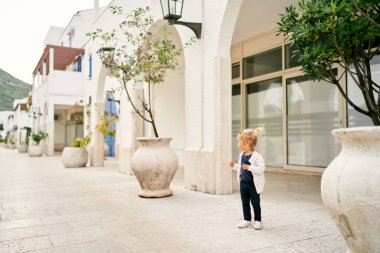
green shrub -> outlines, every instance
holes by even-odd
[[[71,144],[69,145],[72,147],[85,147],[90,143],[91,139],[91,134],[86,135],[84,138],[82,138],[78,137],[74,138]]]
[[[36,144],[36,145],[40,145],[39,144],[42,140],[47,138],[48,137],[48,133],[45,132],[40,130],[38,133],[34,133],[31,135],[33,140]]]

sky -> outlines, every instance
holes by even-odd
[[[74,13],[78,11],[93,8],[94,0],[4,0],[0,0],[0,68],[21,80],[30,84],[32,83],[32,73],[43,51],[43,42],[50,26],[66,27],[71,19]],[[111,0],[99,0],[100,7],[106,6]]]

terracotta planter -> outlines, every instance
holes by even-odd
[[[380,246],[380,156],[380,127],[359,127],[357,128],[339,129],[332,131],[333,135],[339,138],[342,145],[341,153],[332,161],[323,174],[321,184],[321,190],[323,202],[329,210],[335,222],[346,241],[352,253],[375,252],[379,252]]]
[[[84,167],[86,166],[88,159],[88,153],[85,147],[65,147],[62,154],[62,161],[65,167],[65,168],[69,168]]]
[[[35,157],[42,156],[43,152],[43,149],[41,145],[35,145],[37,146],[31,145],[29,145],[28,148],[28,155],[31,157]]]
[[[153,198],[156,197],[164,197],[171,196],[173,193],[169,187],[178,167],[178,159],[176,155],[169,145],[171,138],[137,138],[137,141],[141,143],[140,147],[136,151],[132,156],[131,165],[133,172],[140,184],[141,188],[138,194],[141,197]]]

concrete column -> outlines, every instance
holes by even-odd
[[[189,139],[190,132],[197,127],[198,122],[194,121],[196,119],[202,122],[202,144],[197,151],[192,147],[187,146],[187,163],[185,169],[185,187],[197,191],[213,194],[231,194],[233,190],[232,185],[232,171],[229,167],[228,163],[231,158],[231,108],[230,59],[218,57],[210,61],[213,63],[207,76],[209,81],[205,83],[210,86],[205,90],[203,86],[202,91],[195,98],[201,105],[200,119],[193,114],[199,110],[199,105],[189,109],[192,118],[187,117],[187,134]],[[186,99],[188,102],[188,87],[186,91],[187,95]],[[188,143],[197,143],[192,140]],[[203,99],[199,102],[199,96]],[[209,123],[205,124],[206,120]]]
[[[120,173],[128,175],[133,175],[131,167],[131,160],[132,156],[138,147],[136,145],[136,137],[143,137],[143,121],[140,116],[135,113],[134,110],[128,101],[124,93],[121,98],[120,105],[120,116],[119,120],[120,128],[120,138],[119,161],[119,169]],[[139,97],[143,97],[143,89],[129,89],[131,94],[133,103],[141,110],[141,105]]]
[[[232,171],[229,167],[229,162],[231,158],[231,131],[232,133],[231,124],[231,81],[231,63],[230,58],[218,57],[214,59],[215,66],[214,71],[215,107],[214,147],[215,161],[214,159],[215,191],[216,194],[232,194]]]
[[[203,107],[203,75],[202,71],[203,67],[202,47],[202,43],[197,43],[186,49],[184,51],[186,61],[185,68],[185,116],[186,150],[186,161],[184,165],[184,180],[185,188],[197,191],[203,191],[204,187],[203,178],[200,172],[202,164],[199,159],[199,155],[203,147]]]
[[[46,155],[50,156],[54,155],[54,111],[54,104],[48,104],[49,107],[47,112],[44,112],[45,121],[46,127],[45,125],[45,130],[48,134],[47,144]]]
[[[98,167],[103,167],[104,165],[104,138],[103,134],[97,131],[94,131],[91,142],[91,157],[90,162],[91,166]],[[95,122],[94,126],[100,122],[100,117],[103,115],[104,111],[104,103],[95,103],[93,112],[92,117],[95,117]]]

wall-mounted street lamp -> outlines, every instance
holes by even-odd
[[[112,67],[112,64],[110,63],[113,63],[114,57],[115,48],[113,47],[103,47],[99,49],[97,53],[98,53],[100,57],[103,64],[107,67]]]
[[[195,23],[178,21],[182,16],[182,12],[183,8],[184,0],[160,0],[163,14],[163,19],[168,20],[169,24],[172,25],[176,24],[183,25],[191,29],[195,34],[198,39],[201,37],[202,24],[200,23]]]

